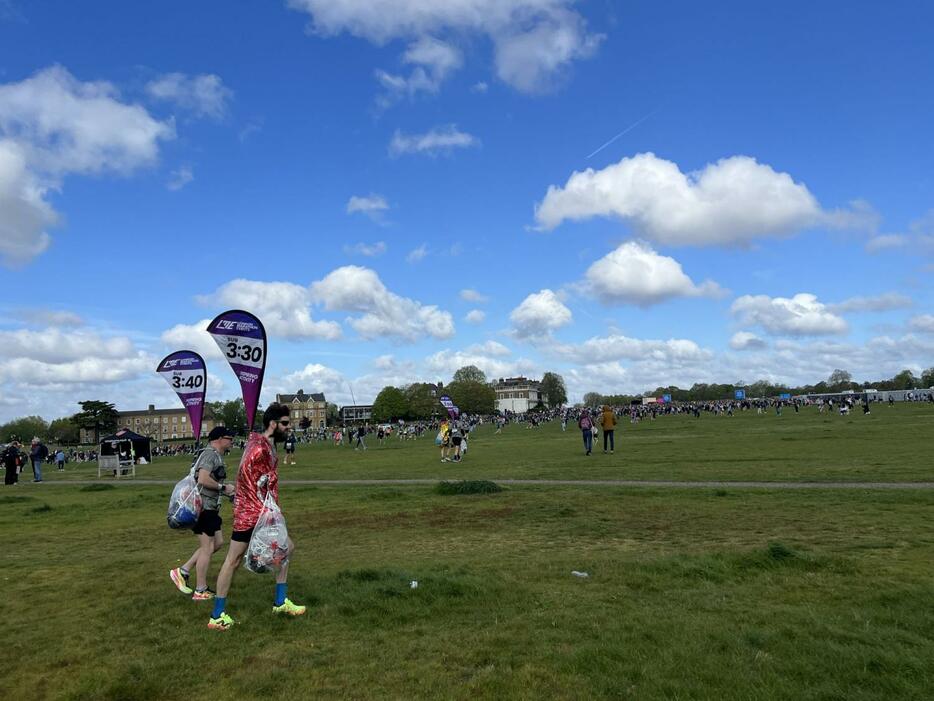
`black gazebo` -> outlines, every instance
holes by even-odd
[[[140,458],[145,458],[147,463],[151,463],[152,459],[150,443],[151,439],[136,433],[128,428],[122,428],[112,435],[102,438],[99,445],[99,455],[103,456],[112,455],[120,456],[121,462],[128,461],[138,462]]]

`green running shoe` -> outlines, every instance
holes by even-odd
[[[229,630],[234,625],[234,621],[225,611],[217,618],[209,618],[208,628],[215,630]]]
[[[281,605],[273,607],[273,612],[295,616],[303,615],[306,611],[306,607],[294,604],[290,599],[286,598]]]

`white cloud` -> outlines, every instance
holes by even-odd
[[[377,216],[389,209],[389,204],[383,195],[372,193],[367,196],[351,196],[346,206],[346,211],[349,215],[357,212],[362,213],[372,218]]]
[[[0,332],[0,394],[13,394],[24,388],[56,390],[77,384],[96,383],[110,383],[132,378],[154,367],[156,359],[136,349],[128,337],[104,335],[95,330],[87,328],[64,330],[52,326],[39,330],[18,329]],[[25,407],[19,407],[22,416]]]
[[[485,94],[488,90],[488,83],[480,81],[471,86],[471,92],[481,94]]]
[[[377,357],[373,362],[374,367],[381,370],[388,370],[395,367],[395,359],[393,355],[389,354],[385,354]]]
[[[322,392],[329,396],[345,390],[346,379],[338,370],[316,363],[310,363],[300,370],[284,375],[281,379],[281,384],[285,387],[284,392],[293,392],[302,387],[309,392]]]
[[[914,330],[926,333],[934,333],[934,315],[928,314],[924,314],[922,315],[916,315],[909,320],[909,326]]]
[[[107,358],[91,357],[60,363],[48,363],[32,358],[18,358],[0,361],[0,382],[14,381],[21,385],[39,386],[57,384],[98,383],[112,383],[134,378],[144,372],[153,370],[155,360],[140,352],[135,357],[121,358]]]
[[[832,224],[832,219],[841,213],[825,213],[805,185],[794,182],[790,175],[774,171],[771,167],[744,156],[725,158],[694,173],[683,173],[676,164],[649,153],[642,153],[597,171],[590,169],[572,174],[564,187],[550,186],[543,200],[535,209],[536,222],[542,229],[553,229],[565,221],[614,216],[629,222],[640,236],[668,245],[743,244],[760,237],[789,235],[820,223]]]
[[[470,311],[465,315],[464,320],[469,323],[474,324],[479,324],[483,322],[486,318],[486,314],[483,310],[475,309]]]
[[[146,90],[154,99],[170,102],[198,117],[208,117],[220,120],[226,114],[229,102],[233,95],[232,91],[224,85],[222,80],[219,76],[212,74],[188,75],[176,72],[163,75],[147,84]]]
[[[603,35],[586,35],[583,18],[573,12],[557,9],[547,20],[539,22],[525,30],[510,33],[500,38],[496,44],[496,54],[497,74],[500,79],[523,92],[531,93],[547,91],[554,87],[554,80],[560,73],[561,69],[576,59],[589,57],[594,53],[602,40]]]
[[[459,131],[455,125],[451,124],[444,127],[435,127],[426,133],[407,135],[397,130],[394,134],[389,146],[389,154],[395,157],[405,154],[423,154],[433,156],[449,152],[456,148],[466,148],[479,145],[479,140],[467,133]]]
[[[410,263],[416,263],[421,261],[427,256],[428,250],[426,244],[423,244],[407,253],[406,261]]]
[[[102,359],[118,359],[132,354],[134,349],[131,341],[125,337],[101,337],[98,333],[88,330],[77,330],[65,332],[54,328],[49,328],[39,331],[22,329],[11,331],[0,331],[0,357],[32,359],[44,363],[60,363],[78,360],[92,356]]]
[[[126,174],[139,167],[153,164],[157,160],[159,142],[175,137],[174,124],[155,120],[142,106],[121,103],[117,89],[108,82],[80,82],[61,66],[55,66],[44,70],[21,82],[0,85],[0,132],[23,146],[31,169],[49,174],[117,172]]]
[[[343,246],[344,253],[350,255],[361,255],[367,257],[377,257],[383,255],[387,249],[386,242],[379,241],[373,244],[359,243],[349,246]]]
[[[770,334],[798,336],[840,334],[845,333],[848,329],[846,321],[832,312],[812,294],[800,293],[791,298],[746,295],[735,300],[731,308],[732,313],[739,318],[741,323],[748,326],[759,325]]]
[[[460,290],[459,295],[462,300],[477,303],[484,303],[490,300],[488,297],[473,289],[469,288]]]
[[[689,339],[673,339],[663,340],[630,338],[619,333],[604,337],[594,337],[580,344],[545,343],[542,347],[543,352],[575,364],[564,374],[571,394],[578,396],[591,390],[607,393],[625,392],[636,393],[672,384],[689,388],[694,382],[708,382],[714,379],[712,365],[716,356]]]
[[[8,266],[25,264],[46,250],[52,241],[46,230],[58,222],[58,215],[46,199],[47,192],[61,188],[61,179],[68,174],[129,173],[140,167],[151,165],[158,159],[159,141],[175,138],[174,124],[156,120],[142,107],[121,102],[116,88],[107,82],[80,82],[61,66],[52,66],[20,82],[0,85],[0,255]]]
[[[262,131],[264,120],[261,118],[255,118],[245,123],[247,124],[238,131],[238,138],[241,143],[245,142],[248,139],[254,134]]]
[[[734,334],[730,340],[729,344],[732,349],[737,350],[755,350],[767,348],[766,342],[751,332],[741,331]]]
[[[390,292],[373,270],[357,266],[344,266],[331,272],[323,279],[311,285],[311,298],[330,311],[336,310],[363,313],[358,317],[349,319],[348,323],[363,337],[368,339],[384,337],[413,342],[425,336],[441,339],[452,337],[455,331],[452,315],[433,305],[426,305]]]
[[[38,308],[17,309],[15,316],[20,319],[29,323],[55,327],[75,327],[84,325],[84,321],[82,317],[76,313],[65,310],[58,310]]]
[[[913,255],[929,256],[934,254],[934,209],[932,209],[910,222],[907,234],[892,234],[878,235],[869,239],[865,246],[867,252],[874,253],[899,249]],[[926,271],[932,266],[926,266],[922,269]]]
[[[207,331],[211,319],[204,319],[192,325],[179,324],[163,332],[160,337],[162,342],[173,351],[183,349],[192,350],[200,354],[206,360],[220,360],[224,358],[213,338]]]
[[[378,44],[398,39],[416,39],[416,44],[431,37],[450,34],[456,37],[479,35],[492,42],[497,76],[520,91],[537,92],[550,87],[573,60],[591,56],[603,36],[588,33],[582,16],[570,9],[573,0],[460,0],[444,2],[432,2],[424,0],[288,0],[288,6],[308,13],[312,18],[312,31],[325,36],[346,32]]]
[[[259,317],[269,334],[285,338],[309,338],[327,340],[335,340],[341,337],[341,325],[332,321],[316,321],[311,318],[309,310],[310,296],[308,288],[288,282],[265,282],[236,279],[223,285],[210,295],[198,297],[199,302],[206,305],[245,309]]]
[[[171,191],[178,191],[194,180],[193,170],[188,166],[184,166],[170,173],[170,178],[166,186]]]
[[[617,249],[591,265],[585,275],[586,286],[605,304],[629,303],[643,306],[647,306],[677,297],[718,296],[722,291],[715,282],[707,281],[697,286],[683,271],[681,265],[675,259],[658,254],[646,243],[631,241],[620,245]]]
[[[934,235],[934,207],[920,217],[912,221],[909,227],[909,231],[914,235],[920,237]]]
[[[460,368],[469,365],[473,365],[482,370],[490,381],[495,378],[513,376],[524,374],[532,374],[538,372],[538,364],[526,358],[519,358],[513,361],[505,361],[500,358],[491,357],[487,354],[468,351],[456,351],[445,349],[427,357],[418,365],[429,378],[433,374],[439,378],[449,378]]]
[[[18,266],[26,263],[45,251],[51,243],[51,237],[45,230],[57,223],[59,216],[45,198],[47,190],[28,169],[22,149],[9,140],[0,140],[0,255],[7,266]]]
[[[875,236],[869,239],[865,245],[866,251],[870,253],[877,253],[881,251],[902,248],[908,245],[909,241],[909,237],[899,234],[887,234]]]
[[[873,297],[863,297],[859,296],[850,298],[840,303],[827,305],[828,311],[837,314],[860,312],[878,312],[908,308],[914,304],[910,297],[893,292],[889,292]]]
[[[429,36],[423,36],[410,44],[402,59],[405,64],[414,66],[408,76],[391,74],[383,70],[376,70],[376,77],[386,92],[378,101],[381,107],[387,107],[403,97],[413,97],[420,92],[433,94],[438,92],[442,84],[447,77],[462,66],[463,58],[460,51],[452,45]]]
[[[709,360],[712,356],[711,352],[698,346],[694,341],[683,339],[653,340],[637,339],[618,334],[603,337],[593,337],[580,344],[546,343],[541,346],[544,351],[557,357],[587,365],[624,359],[640,361],[651,360],[671,363]]]
[[[511,312],[510,318],[519,337],[537,336],[546,334],[571,322],[572,313],[551,289],[544,289],[539,292],[528,295],[522,303]]]
[[[512,351],[504,345],[494,340],[489,340],[481,344],[475,344],[468,347],[465,352],[473,354],[483,355],[497,357],[501,357],[511,355]]]

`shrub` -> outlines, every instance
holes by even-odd
[[[488,494],[502,491],[502,487],[491,481],[483,480],[466,480],[462,481],[442,481],[436,486],[435,490],[436,494],[447,495],[480,494]]]
[[[797,555],[792,549],[780,542],[775,541],[768,544],[768,554],[771,559],[779,561],[795,558]]]

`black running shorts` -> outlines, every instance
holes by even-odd
[[[198,535],[203,534],[213,537],[217,531],[221,530],[222,524],[222,520],[217,510],[202,510],[194,527],[193,532]]]
[[[254,527],[244,531],[238,531],[234,530],[231,535],[231,540],[236,542],[249,543],[253,533]]]

